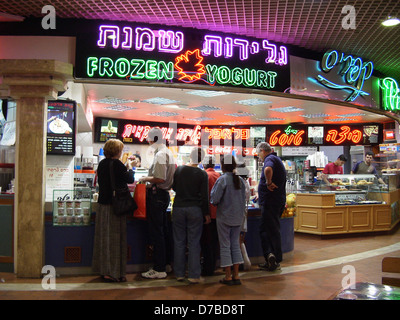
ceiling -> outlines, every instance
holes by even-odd
[[[92,112],[95,116],[116,118],[137,119],[145,121],[165,122],[172,121],[188,124],[225,125],[271,124],[312,123],[342,124],[347,123],[375,122],[380,123],[388,120],[386,116],[350,107],[345,102],[341,105],[336,102],[328,103],[317,100],[299,96],[287,97],[283,94],[278,95],[236,92],[216,91],[188,89],[175,89],[159,87],[100,84],[90,84],[86,83],[83,85]],[[170,99],[164,101],[154,98]]]
[[[5,0],[0,0],[0,21],[17,21],[24,17],[43,17],[42,9],[44,5],[53,5],[59,18],[119,20],[160,24],[205,29],[267,39],[300,47],[322,53],[332,48],[373,61],[375,70],[385,75],[400,80],[400,25],[388,28],[381,26],[381,22],[389,16],[400,16],[400,0],[377,0],[351,1],[356,14],[355,21],[350,20],[349,11],[342,11],[349,4],[347,0],[312,0],[300,1],[278,0],[94,0]],[[287,98],[282,96],[235,93],[209,98],[188,94],[189,89],[178,89],[126,86],[84,84],[94,115],[121,118],[131,118],[164,122],[169,120],[187,123],[217,124],[228,123],[248,123],[273,124],[297,122],[312,123],[341,118],[339,115],[353,115],[343,117],[342,123],[350,118],[349,122],[384,122],[387,118],[363,111],[363,115],[355,115],[360,110],[343,105],[335,106],[330,103]],[[104,108],[111,105],[95,102],[106,97],[111,97],[133,101],[122,103],[127,107],[133,107],[137,109],[121,111],[114,111]],[[141,101],[155,97],[169,98],[179,101],[166,106],[149,104]],[[271,102],[255,106],[246,106],[234,102],[254,98],[263,99]],[[273,109],[289,106],[306,109],[290,113],[277,112]],[[313,113],[328,114],[322,119],[301,117]],[[209,105],[208,111],[196,111],[189,108]],[[179,115],[164,114],[162,118],[151,113],[171,112]],[[208,120],[194,120],[202,117],[213,118]],[[355,29],[349,28],[354,21]],[[266,120],[277,117],[277,121]],[[230,116],[236,113],[243,116]]]

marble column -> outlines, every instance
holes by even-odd
[[[0,93],[4,96],[4,92],[8,92],[8,97],[16,100],[17,105],[16,110],[17,114],[16,123],[16,151],[15,204],[16,238],[16,252],[14,264],[17,276],[23,278],[39,278],[44,264],[44,221],[45,187],[47,113],[47,100],[57,98],[57,92],[66,90],[66,82],[72,78],[73,65],[53,60],[0,60]]]

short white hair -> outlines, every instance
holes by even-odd
[[[271,152],[272,150],[271,145],[266,142],[260,142],[256,147],[256,151],[258,154],[260,150],[263,150],[267,152]]]

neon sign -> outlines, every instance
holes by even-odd
[[[155,28],[151,25],[123,25],[115,23],[97,25],[96,35],[80,34],[77,38],[76,65],[75,72],[76,78],[100,78],[124,80],[141,80],[170,82],[198,83],[213,86],[219,85],[249,87],[280,91],[286,90],[290,85],[290,75],[288,51],[286,46],[278,44],[266,39],[249,38],[211,34],[207,32],[196,30],[195,35],[193,30],[184,28],[175,28],[165,29]]]
[[[350,127],[346,126],[342,126],[341,128],[340,126],[340,132],[337,130],[333,129],[328,131],[325,139],[329,142],[330,141],[334,142],[334,144],[338,145],[342,143],[346,140],[351,141],[355,143],[359,143],[362,139],[363,135],[362,131],[355,129],[351,131]]]
[[[270,136],[269,143],[271,146],[275,146],[278,144],[281,146],[291,146],[289,145],[300,146],[303,141],[303,136],[305,132],[305,130],[296,130],[291,128],[293,127],[289,126],[284,130],[284,131],[281,135],[281,130],[277,130]]]
[[[202,64],[203,58],[200,54],[199,49],[197,49],[193,51],[188,51],[184,54],[181,55],[175,59],[175,68],[179,71],[177,75],[181,75],[179,79],[177,80],[181,80],[187,77],[189,81],[196,79],[198,80],[206,72],[204,68],[204,65]],[[188,69],[184,69],[186,64],[191,64],[189,63],[193,64],[194,68],[196,69],[196,73],[193,75],[189,75],[184,71]]]
[[[383,106],[384,110],[395,111],[400,110],[400,92],[398,84],[393,78],[386,78],[382,80],[380,80],[380,86],[382,90],[382,96]]]
[[[348,90],[352,92],[344,101],[354,101],[357,97],[369,95],[370,94],[362,90],[365,80],[369,79],[372,75],[373,69],[373,63],[370,61],[364,63],[360,57],[355,58],[350,55],[346,55],[335,50],[330,50],[325,53],[321,61],[321,68],[326,73],[330,72],[335,66],[341,65],[341,70],[337,73],[342,76],[346,84],[343,85],[332,82],[321,75],[317,75],[317,80],[323,85],[331,89],[344,90]]]
[[[174,127],[160,127],[163,134],[162,138],[167,141],[177,141],[190,142],[198,146],[201,139],[201,135],[205,132],[208,136],[204,139],[211,140],[232,140],[230,139],[239,140],[246,140],[250,138],[250,129],[234,128],[211,128],[205,127],[203,130],[200,125],[196,125],[193,129],[189,128],[176,128],[176,132]],[[151,126],[147,125],[140,125],[128,123],[124,125],[122,136],[123,140],[127,142],[132,142],[132,138],[137,138],[141,143],[147,139]]]

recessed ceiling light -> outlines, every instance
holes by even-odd
[[[116,105],[126,103],[130,103],[135,101],[133,100],[128,100],[119,98],[111,97],[106,97],[104,98],[99,100],[95,100],[94,102],[106,104],[111,104]]]
[[[242,117],[253,116],[256,114],[244,112],[237,112],[239,113],[226,114],[224,115],[236,117]]]
[[[246,124],[246,122],[236,121],[231,121],[233,122],[228,122],[220,123],[223,125],[233,125]]]
[[[396,25],[400,24],[400,19],[399,19],[395,17],[388,17],[389,18],[382,22],[382,25],[388,27],[392,26],[396,26]]]
[[[180,114],[179,113],[171,112],[166,112],[162,111],[164,112],[156,112],[148,114],[149,115],[153,116],[166,117],[176,116]]]
[[[337,119],[325,119],[325,121],[335,122],[350,121],[356,121],[356,119],[348,118],[341,118]]]
[[[231,94],[228,92],[221,91],[203,90],[196,90],[192,91],[189,91],[185,93],[190,94],[205,97],[212,97],[224,95]]]
[[[349,117],[360,116],[364,116],[367,114],[361,113],[351,113],[347,114],[337,115],[339,117]]]
[[[132,107],[124,105],[114,105],[112,106],[104,107],[104,109],[108,109],[109,110],[121,112],[130,110],[137,109],[136,107]]]
[[[257,105],[273,103],[271,101],[255,98],[254,99],[250,99],[235,101],[235,103],[236,103],[249,106],[253,106]]]
[[[257,119],[257,120],[269,122],[273,121],[277,121],[284,120],[283,118],[265,118],[261,119]]]
[[[310,114],[306,115],[301,115],[302,117],[309,118],[319,118],[328,117],[331,115],[327,114]]]
[[[289,107],[286,107],[270,109],[270,111],[275,111],[285,113],[301,111],[305,110],[304,109],[296,107],[291,106],[287,106]]]
[[[204,117],[200,117],[196,118],[188,119],[186,120],[193,121],[201,121],[214,120],[214,118]]]
[[[143,102],[153,104],[163,105],[174,104],[178,103],[179,101],[163,98],[157,97],[156,98],[152,98],[140,101]]]
[[[200,106],[191,108],[188,108],[189,110],[200,111],[204,112],[209,111],[221,110],[221,108],[217,107],[210,106],[206,105],[204,105]]]

